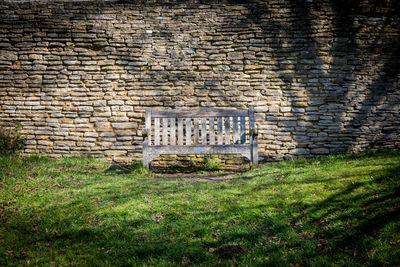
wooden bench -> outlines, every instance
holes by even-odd
[[[152,160],[160,155],[173,154],[179,154],[183,155],[194,154],[240,154],[247,158],[254,164],[258,164],[258,145],[257,138],[258,132],[255,127],[254,116],[254,108],[250,106],[249,110],[242,110],[215,108],[181,108],[173,110],[156,110],[146,109],[145,118],[145,127],[143,131],[144,142],[143,143],[143,166],[147,168]]]

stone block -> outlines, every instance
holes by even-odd
[[[124,101],[122,100],[109,100],[107,104],[110,106],[117,105],[121,106],[124,105]]]
[[[105,156],[108,157],[124,156],[128,153],[127,152],[126,150],[105,150],[104,153]]]
[[[112,127],[115,129],[136,129],[138,126],[139,125],[135,122],[126,122],[122,123],[112,123]]]
[[[311,148],[311,153],[317,155],[324,155],[329,154],[329,149],[327,148],[313,148],[312,150]]]
[[[93,107],[91,106],[79,106],[78,108],[78,112],[93,112]]]

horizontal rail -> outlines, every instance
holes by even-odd
[[[192,118],[213,117],[249,117],[249,110],[224,109],[216,108],[179,108],[181,109],[169,110],[151,110],[151,117],[158,118]]]
[[[201,146],[203,145],[190,146],[168,145],[144,146],[146,153],[162,155],[160,154],[182,154],[186,155],[191,154],[239,154],[250,153],[251,145],[249,144],[232,144],[228,145],[207,145]]]

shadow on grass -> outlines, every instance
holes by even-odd
[[[382,236],[383,229],[391,224],[399,222],[400,188],[400,163],[387,163],[383,169],[372,170],[368,179],[352,181],[341,176],[324,180],[322,175],[306,182],[302,179],[287,181],[281,180],[271,181],[276,174],[286,169],[256,169],[256,175],[250,180],[236,178],[234,183],[195,183],[173,179],[134,178],[129,174],[110,169],[103,173],[100,179],[92,179],[80,188],[57,192],[49,200],[48,204],[34,208],[28,206],[10,210],[5,215],[2,225],[6,232],[13,233],[11,250],[18,252],[7,255],[0,263],[5,265],[26,262],[31,255],[48,253],[52,259],[59,257],[57,263],[79,262],[89,264],[135,265],[139,264],[164,265],[175,263],[181,264],[186,259],[195,264],[226,264],[241,263],[254,264],[253,258],[260,259],[260,264],[313,264],[355,262],[359,264],[397,264],[396,251],[385,258],[370,262],[370,251],[378,246],[388,246],[387,237]],[[247,248],[247,252],[236,259],[226,261],[218,258],[212,251],[224,244],[240,244]],[[306,200],[312,194],[295,195],[296,189],[309,185],[311,181],[315,182],[316,190],[324,190],[324,185],[317,187],[320,182],[328,186],[333,186],[337,189],[321,200]],[[371,161],[373,155],[365,155],[356,158],[364,161],[360,165]],[[37,258],[37,264],[45,263],[48,258]],[[295,163],[292,167],[299,168],[308,165]],[[285,192],[287,185],[291,192]],[[375,157],[384,157],[379,153]],[[379,242],[375,246],[370,242]]]
[[[117,162],[113,160],[111,165],[110,166],[106,171],[105,169],[105,173],[128,174],[141,175],[149,175],[150,171],[144,167],[142,165],[142,161],[140,160],[135,160],[130,164]]]
[[[376,237],[379,231],[392,222],[400,222],[400,162],[390,168],[380,171],[370,173],[371,180],[366,182],[351,182],[345,189],[331,195],[323,201],[309,205],[303,205],[304,213],[314,215],[311,220],[303,215],[294,220],[321,224],[321,233],[327,237],[335,240],[333,249],[340,251],[345,250],[351,251],[354,255],[367,253],[367,247],[363,247],[364,241],[370,237]]]

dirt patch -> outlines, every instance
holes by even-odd
[[[237,255],[241,254],[245,252],[246,252],[246,248],[240,245],[223,245],[216,249],[214,253],[217,255],[221,258],[226,259],[231,259]]]

